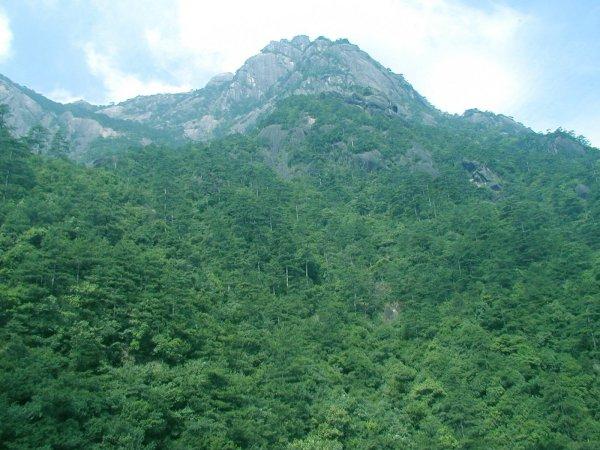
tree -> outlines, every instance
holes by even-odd
[[[69,155],[71,150],[69,141],[65,129],[61,127],[55,133],[50,144],[49,151],[48,153],[52,156],[60,158],[65,158]]]
[[[0,174],[2,186],[2,196],[3,200],[20,195],[24,190],[32,185],[34,177],[27,162],[29,151],[27,147],[21,142],[17,141],[10,133],[10,129],[6,121],[9,114],[8,106],[0,104]]]
[[[34,125],[29,131],[25,139],[26,143],[33,153],[40,154],[45,151],[49,144],[49,131],[44,127],[40,125]]]

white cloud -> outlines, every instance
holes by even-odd
[[[0,10],[0,62],[10,56],[11,50],[11,45],[13,36],[11,30],[9,21],[6,15]]]
[[[109,55],[99,53],[90,43],[84,47],[86,57],[86,61],[92,74],[100,78],[106,90],[106,100],[110,102],[119,102],[140,95],[147,95],[159,93],[171,93],[189,90],[189,87],[185,85],[173,85],[162,82],[158,80],[143,80],[132,74],[125,73],[118,68]]]
[[[63,103],[63,104],[72,103],[77,101],[82,100],[82,96],[78,96],[73,94],[69,91],[62,88],[57,88],[52,91],[44,95],[52,100],[56,102]]]
[[[427,71],[419,81],[418,85],[423,86],[423,90],[435,106],[447,111],[459,113],[470,107],[476,107],[483,110],[500,111],[507,111],[518,101],[523,87],[517,75],[510,70],[506,70],[501,64],[483,54],[473,51],[458,55],[442,56],[436,61],[431,63]]]

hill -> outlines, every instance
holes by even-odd
[[[388,91],[345,79],[340,86],[323,74],[327,88],[281,88],[281,80],[257,97],[264,107],[242,134],[229,132],[254,108],[198,111],[222,120],[209,139],[198,141],[98,148],[92,164],[82,165],[62,155],[33,151],[31,137],[16,138],[5,109],[0,116],[0,350],[0,448],[285,448],[296,449],[389,448],[597,448],[600,444],[600,365],[598,348],[600,309],[599,153],[583,140],[563,131],[540,135],[505,116],[474,110],[457,117],[439,112],[392,74]],[[224,105],[242,72],[225,78],[212,105]],[[146,130],[156,126],[153,117],[185,117],[162,104],[159,115],[136,121]],[[111,113],[119,123],[131,122],[136,100]],[[318,40],[306,45],[342,48],[363,55],[351,44]],[[369,72],[358,66],[356,77]]]

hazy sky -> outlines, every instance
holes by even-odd
[[[473,107],[510,115],[539,131],[561,126],[587,136],[596,146],[600,146],[600,0],[533,0],[529,1],[443,0],[269,0],[204,2],[195,0],[0,0],[0,73],[49,97],[62,102],[83,98],[93,103],[106,103],[144,94],[179,91],[202,87],[211,76],[224,71],[233,71],[270,41],[306,33],[312,38],[323,35],[332,39],[347,38],[397,73],[401,73],[439,109],[459,113]]]

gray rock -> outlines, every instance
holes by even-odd
[[[269,149],[274,153],[278,152],[281,148],[284,141],[288,135],[288,132],[282,128],[281,124],[274,124],[266,127],[262,129],[258,136],[259,140],[268,145]]]
[[[208,114],[201,117],[200,119],[187,122],[184,125],[184,132],[185,136],[193,140],[202,140],[207,136],[211,135],[220,122],[211,115]]]
[[[114,105],[96,106],[81,102],[62,106],[0,76],[0,102],[8,105],[12,114],[8,119],[15,135],[23,136],[35,125],[41,125],[49,130],[51,135],[59,129],[66,129],[74,149],[74,156],[82,155],[96,140],[109,139],[139,143],[143,136],[167,136],[170,141],[183,142],[187,140],[202,141],[227,134],[248,132],[283,99],[292,95],[336,94],[347,102],[368,110],[398,116],[432,126],[446,120],[445,116],[427,102],[403,77],[382,66],[359,48],[345,40],[332,41],[323,37],[313,40],[301,35],[289,40],[272,41],[258,54],[249,58],[235,74],[227,73],[214,76],[204,88],[184,93],[141,96]],[[471,109],[458,118],[477,130],[484,128],[507,134],[525,134],[534,132],[507,116]],[[552,154],[580,155],[588,151],[582,143],[564,133],[558,132],[537,138]],[[410,168],[437,176],[438,172],[428,152],[419,148],[411,148],[398,161]],[[493,189],[501,189],[501,183],[479,180],[492,175],[482,168],[473,175],[473,181]],[[308,129],[304,124],[297,124],[286,138],[298,143],[304,140]],[[365,167],[376,167],[369,152],[365,152]]]
[[[296,145],[305,141],[307,133],[304,127],[295,127],[295,128],[291,130],[290,141],[291,144],[295,144]]]
[[[461,117],[466,121],[472,124],[488,128],[493,128],[504,133],[509,134],[532,133],[532,130],[526,127],[512,118],[501,114],[497,114],[487,111],[481,111],[477,109],[470,109],[465,111]]]
[[[398,302],[389,303],[385,304],[382,313],[382,317],[385,322],[389,322],[395,320],[399,315],[401,311],[402,305]]]
[[[399,158],[399,163],[410,168],[411,170],[428,174],[434,178],[439,175],[439,171],[435,165],[430,152],[418,144],[414,144],[406,153]]]
[[[335,93],[362,107],[381,111],[434,124],[440,114],[399,75],[393,73],[376,62],[367,54],[345,40],[332,41],[322,36],[313,41],[302,35],[292,39],[271,42],[258,54],[249,58],[235,74],[226,73],[217,75],[208,82],[205,88],[184,93],[141,96],[113,105],[95,106],[81,102],[62,106],[0,77],[0,103],[7,103],[12,113],[9,122],[17,136],[24,136],[33,125],[42,125],[53,133],[60,128],[66,128],[76,154],[81,154],[98,139],[129,138],[131,143],[140,143],[140,125],[149,130],[157,130],[177,139],[206,140],[222,134],[246,132],[255,126],[259,118],[273,110],[277,102],[291,95]],[[293,140],[303,141],[307,128],[299,124],[299,129],[293,132]],[[127,122],[136,122],[135,127],[130,127]],[[113,123],[120,123],[119,127],[113,128]]]
[[[582,155],[586,153],[586,148],[579,142],[575,139],[560,132],[555,132],[546,136],[546,145],[549,152],[553,154]]]
[[[308,36],[304,35],[298,35],[292,39],[291,43],[296,47],[302,51],[303,51],[309,46],[311,42]]]
[[[15,137],[23,137],[35,126],[41,125],[49,131],[48,141],[50,142],[55,133],[59,130],[64,130],[67,138],[70,142],[73,157],[76,157],[87,149],[91,143],[98,139],[116,138],[123,134],[119,131],[103,125],[99,120],[94,119],[93,107],[85,102],[78,102],[67,105],[62,105],[51,101],[38,94],[11,81],[7,78],[0,75],[0,104],[6,104],[10,112],[7,118],[7,123]],[[78,115],[81,110],[86,116]]]
[[[232,81],[234,74],[229,72],[218,74],[211,78],[208,82],[205,87],[207,89],[217,89],[223,85],[228,83]]]
[[[24,136],[35,125],[39,124],[47,128],[58,128],[56,115],[46,110],[37,102],[20,86],[1,76],[0,81],[0,104],[6,104],[9,108],[10,114],[7,119],[7,123],[12,129],[13,134],[18,137]]]
[[[292,170],[289,166],[289,156],[287,152],[283,150],[283,147],[289,132],[283,129],[280,124],[272,124],[262,129],[258,136],[259,140],[266,145],[265,150],[261,153],[266,163],[276,171],[282,178],[287,179],[291,178],[293,174]]]
[[[135,98],[100,110],[105,114],[117,118],[145,123],[157,128],[169,128],[183,132],[192,139],[203,140],[213,137],[217,128],[195,128],[193,133],[189,133],[189,124],[209,114],[221,123],[218,128],[224,132],[244,132],[251,128],[261,116],[272,110],[278,101],[290,95],[315,94],[326,92],[336,93],[362,106],[417,119],[429,124],[434,123],[439,113],[400,76],[383,67],[356,46],[344,41],[333,42],[323,37],[311,41],[305,36],[298,36],[290,40],[272,41],[258,54],[248,59],[234,75],[221,75],[212,79],[204,89],[182,94],[167,94]]]
[[[477,161],[464,159],[462,163],[463,168],[469,172],[471,176],[470,181],[476,186],[480,188],[487,188],[493,191],[498,191],[502,190],[501,178],[489,168],[483,164]]]

